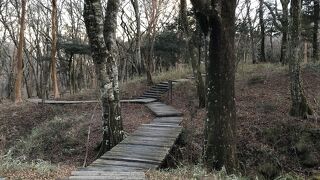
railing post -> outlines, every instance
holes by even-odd
[[[169,87],[169,93],[170,103],[172,104],[173,91],[172,84],[172,80],[170,80],[168,81]]]

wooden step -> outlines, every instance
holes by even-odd
[[[182,113],[178,111],[171,106],[169,106],[163,103],[159,102],[153,102],[155,103],[150,103],[145,105],[158,117],[169,117],[178,116],[182,116]]]
[[[130,179],[135,180],[144,180],[145,178],[145,173],[143,172],[116,172],[98,171],[75,171],[71,174],[72,176],[68,179],[81,180],[86,180],[84,179],[93,180],[93,179],[98,180],[102,179],[109,180],[113,179],[116,180]]]
[[[139,97],[146,98],[152,98],[159,99],[160,97],[160,95],[143,95]]]
[[[143,95],[147,95],[156,96],[160,96],[162,95],[158,93],[154,93],[144,92]]]
[[[167,84],[158,84],[153,87],[156,87],[169,88],[169,85]]]
[[[164,91],[156,90],[150,90],[152,89],[146,91],[144,92],[151,93],[164,94],[165,92]]]
[[[169,88],[161,87],[152,87],[150,90],[160,91],[165,92],[169,90]]]

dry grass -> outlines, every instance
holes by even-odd
[[[217,171],[210,173],[209,173],[204,169],[202,165],[196,165],[192,166],[184,166],[174,169],[169,169],[157,171],[151,171],[147,173],[147,178],[151,180],[196,180],[200,179],[215,180],[237,180],[246,179],[240,176],[242,175],[227,175],[225,169],[221,170],[222,171]]]

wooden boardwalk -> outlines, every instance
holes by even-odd
[[[180,123],[183,121],[182,114],[171,106],[165,104],[160,102],[152,102],[154,101],[146,103],[146,105],[157,117],[150,123],[141,125],[137,130],[124,140],[101,157],[88,166],[72,172],[72,174],[69,179],[128,179],[145,179],[144,172],[153,169],[159,168],[171,150],[182,130]],[[140,97],[141,100],[150,98],[155,99],[159,97],[158,95],[168,91],[168,83],[162,83],[150,88],[148,96],[146,93]],[[150,94],[151,90],[155,92],[157,96],[152,93]]]
[[[40,104],[45,103],[43,104],[58,105],[70,105],[83,104],[98,103],[101,101],[95,100],[77,101],[72,101],[54,100],[47,100],[43,101],[42,99],[27,99],[28,103],[29,102]],[[140,103],[142,104],[149,103],[157,101],[157,99],[153,98],[144,98],[142,99],[134,99],[124,100],[120,100],[121,103]]]

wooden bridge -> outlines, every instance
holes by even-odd
[[[149,124],[144,124],[128,137],[101,157],[87,167],[78,169],[77,171],[73,171],[69,179],[83,180],[86,179],[90,180],[94,179],[98,180],[103,179],[145,179],[145,172],[151,169],[156,169],[160,167],[174,145],[182,130],[180,124],[183,120],[182,113],[172,107],[161,102],[154,102],[163,94],[169,91],[172,86],[172,82],[163,82],[154,86],[137,99],[129,101],[127,102],[140,103],[145,103],[148,108],[155,114],[156,118]]]

